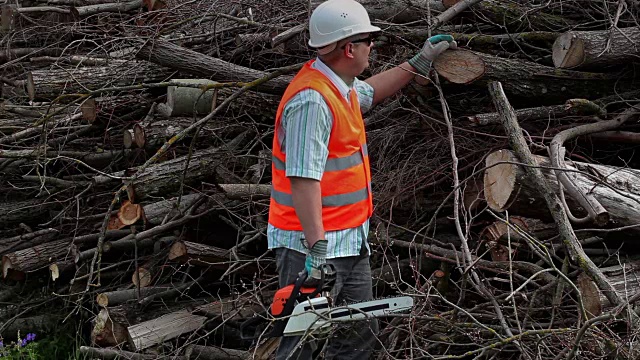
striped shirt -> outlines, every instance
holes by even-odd
[[[328,146],[333,120],[329,107],[320,93],[310,89],[305,89],[296,94],[288,101],[283,110],[281,122],[281,126],[278,130],[280,144],[286,155],[286,176],[291,176],[309,178],[321,180],[328,156]],[[369,252],[369,246],[366,240],[369,230],[369,219],[361,225],[354,228],[335,231],[326,231],[325,236],[328,243],[327,258],[333,258],[359,255],[361,246],[363,242]],[[316,59],[313,67],[330,79],[348,102],[351,91],[356,91],[362,113],[366,112],[371,108],[373,101],[373,88],[363,81],[355,79],[351,88],[320,59]],[[267,234],[269,249],[284,247],[303,253],[307,253],[301,241],[304,237],[303,231],[281,230],[268,223]]]

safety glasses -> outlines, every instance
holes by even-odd
[[[374,36],[370,34],[368,37],[360,39],[353,40],[342,46],[343,50],[345,48],[348,43],[356,44],[357,43],[364,43],[368,45],[366,46],[371,46],[373,43],[375,38]]]

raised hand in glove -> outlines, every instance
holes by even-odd
[[[305,261],[305,268],[309,277],[313,279],[321,279],[321,271],[320,266],[326,263],[326,254],[327,250],[328,242],[327,240],[321,239],[314,243],[312,247],[306,249],[308,250]]]
[[[419,73],[426,76],[429,72],[433,61],[442,53],[449,48],[454,49],[458,47],[452,35],[439,34],[428,38],[420,52],[408,61]]]

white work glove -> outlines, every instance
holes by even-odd
[[[457,44],[452,35],[440,34],[428,38],[420,52],[408,61],[420,74],[427,76],[430,70],[433,61],[443,52],[448,49],[457,49]]]

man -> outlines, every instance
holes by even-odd
[[[337,279],[331,293],[335,304],[372,300],[372,282],[367,237],[372,210],[371,178],[362,113],[407,85],[417,73],[428,74],[433,60],[446,49],[456,47],[451,35],[440,35],[430,38],[420,52],[411,60],[363,81],[356,79],[368,66],[368,59],[373,42],[372,34],[381,30],[371,25],[368,14],[362,5],[353,0],[329,0],[318,6],[309,19],[310,46],[317,49],[318,58],[306,63],[287,88],[277,111],[273,147],[272,170],[273,182],[267,235],[270,249],[275,251],[280,287],[291,284],[299,272],[306,269],[311,278],[320,278],[319,266],[325,263],[334,265]],[[367,359],[376,343],[377,321],[363,321],[335,334],[329,341],[326,359]],[[297,337],[282,337],[276,359],[311,359],[315,346],[313,342]]]

